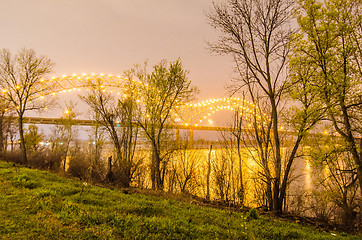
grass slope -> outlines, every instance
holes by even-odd
[[[125,194],[118,190],[113,190],[89,185],[84,187],[82,182],[63,178],[48,172],[23,168],[17,169],[11,164],[0,161],[0,238],[5,239],[327,239],[360,239],[360,237],[337,234],[325,233],[293,223],[262,217],[256,220],[247,220],[243,214],[206,207],[198,206],[163,198],[138,194]]]

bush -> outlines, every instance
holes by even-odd
[[[247,217],[250,221],[250,219],[254,219],[254,220],[258,219],[258,217],[257,210],[255,208],[251,208],[247,214]]]
[[[69,159],[69,164],[68,173],[75,177],[77,177],[81,179],[84,179],[88,177],[89,173],[90,165],[89,156],[87,156],[87,154],[83,152],[78,150],[77,151],[73,150],[75,151],[71,151],[71,155]]]

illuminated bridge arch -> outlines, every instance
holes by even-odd
[[[238,98],[220,98],[218,99],[211,99],[195,103],[182,105],[177,108],[174,113],[175,114],[176,124],[186,126],[207,126],[212,124],[212,115],[222,110],[231,111],[238,111],[245,119],[250,120],[254,117],[261,120],[264,119],[265,114],[260,111],[254,104],[244,99]],[[101,84],[101,88],[113,94],[120,95],[119,97],[123,96],[124,85],[128,80],[119,75],[91,74],[84,74],[78,75],[74,74],[69,76],[64,75],[60,77],[53,77],[49,79],[42,79],[36,88],[48,89],[38,98],[44,98],[48,95],[56,95],[60,93],[79,91],[83,89],[89,89],[93,86]],[[132,80],[139,85],[143,83],[136,80]]]
[[[264,119],[265,114],[258,108],[252,103],[244,99],[238,98],[220,98],[216,99],[211,99],[199,102],[198,103],[186,104],[178,110],[177,114],[182,121],[186,125],[191,125],[195,126],[204,125],[211,125],[213,122],[211,118],[213,114],[215,114],[219,111],[223,110],[235,112],[238,111],[239,114],[243,116],[244,119],[251,121],[256,115],[256,119],[262,121],[260,120]]]
[[[44,97],[47,95],[55,95],[59,93],[76,91],[77,90],[86,89],[99,84],[101,81],[102,87],[122,90],[126,81],[126,79],[118,75],[116,76],[112,75],[96,74],[84,74],[78,75],[74,74],[69,76],[65,75],[61,77],[53,77],[49,79],[41,79],[40,82],[36,88],[40,90],[41,89],[46,89],[46,92],[43,91],[43,96],[38,97]],[[134,80],[134,81],[140,84],[142,83]]]

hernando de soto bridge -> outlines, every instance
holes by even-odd
[[[170,128],[178,130],[181,129],[186,129],[190,130],[190,137],[192,140],[193,130],[224,131],[233,131],[232,127],[213,126],[212,115],[221,110],[226,110],[233,111],[238,109],[243,113],[243,117],[247,119],[253,117],[260,119],[265,119],[259,114],[264,114],[253,104],[243,99],[237,98],[221,98],[217,99],[211,99],[191,104],[182,104],[174,113],[177,124],[169,125]],[[97,86],[104,90],[103,91],[112,93],[118,98],[124,97],[124,91],[126,79],[120,76],[97,74],[84,74],[78,75],[74,74],[70,76],[54,77],[47,79],[41,79],[39,83],[35,87],[36,91],[40,93],[37,97],[40,101],[50,96],[56,96],[68,92],[78,92],[82,90],[89,91],[92,87]],[[59,118],[25,117],[23,123],[36,124],[57,124],[61,121]],[[95,124],[95,120],[85,120],[75,119],[73,124],[78,125],[91,126]],[[136,80],[131,80],[139,85],[144,84]],[[6,93],[7,89],[3,89],[3,93]]]

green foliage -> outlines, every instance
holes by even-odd
[[[25,142],[27,149],[32,153],[36,153],[39,148],[39,144],[44,140],[44,136],[43,134],[38,132],[38,127],[35,125],[29,125],[28,129],[28,133],[26,133],[24,137],[25,138]]]
[[[242,213],[198,206],[152,196],[147,196],[134,193],[130,194],[125,194],[118,190],[114,190],[88,185],[81,194],[83,183],[74,180],[60,178],[48,172],[21,168],[17,171],[13,169],[11,164],[0,162],[0,227],[0,238],[5,239],[125,239],[326,239],[333,239],[330,233],[321,233],[316,230],[299,225],[260,216],[257,220],[247,221]],[[358,236],[342,236],[338,234],[338,239],[358,239]],[[21,187],[32,181],[37,187],[35,188]]]
[[[39,185],[26,174],[22,174],[22,175],[17,176],[14,182],[14,185],[17,187],[21,187],[31,189],[37,188],[38,186]]]
[[[256,209],[255,208],[251,208],[248,212],[247,214],[247,218],[250,219],[254,219],[254,220],[258,219],[258,214]]]

